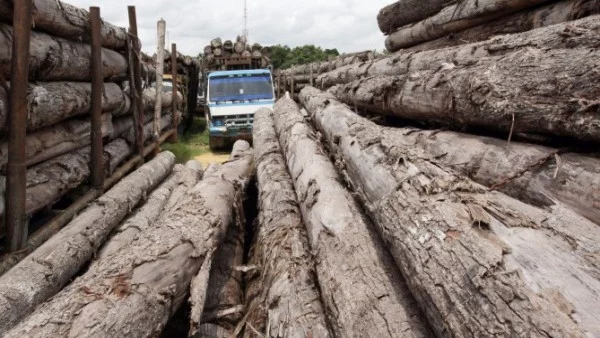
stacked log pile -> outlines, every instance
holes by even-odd
[[[91,126],[90,117],[92,92],[91,77],[91,57],[89,12],[59,1],[33,0],[33,15],[34,29],[31,34],[30,54],[26,148],[27,184],[27,216],[31,217],[38,211],[51,209],[54,204],[79,187],[85,184],[90,176],[90,160]],[[133,130],[133,107],[128,81],[129,62],[126,56],[128,32],[105,21],[101,23],[102,69],[104,81],[102,95],[104,154],[105,172],[108,178],[133,152],[134,143]],[[1,0],[0,5],[0,78],[9,79],[11,72],[12,42],[12,21],[13,1]],[[7,122],[8,114],[8,87],[3,85],[0,89],[0,178],[5,174],[8,157]],[[172,93],[163,93],[163,115],[171,112]],[[144,101],[144,110],[154,110],[154,98]],[[4,232],[2,221],[4,206],[0,211],[0,238]],[[115,131],[115,125],[128,126],[127,130]],[[173,126],[171,118],[163,128],[168,129]],[[0,195],[4,195],[3,184],[0,188]]]
[[[252,63],[255,68],[266,68],[271,64],[269,52],[270,52],[268,47],[264,47],[258,43],[251,44],[242,36],[238,36],[234,41],[230,40],[223,41],[221,38],[214,38],[204,49],[204,59],[206,68],[215,69],[221,69],[226,70],[223,60],[226,59],[252,59]]]

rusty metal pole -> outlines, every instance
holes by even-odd
[[[144,124],[145,122],[144,109],[142,101],[142,88],[141,65],[140,52],[141,54],[141,46],[139,46],[139,42],[137,24],[136,10],[135,6],[128,6],[129,24],[130,25],[129,30],[132,41],[132,47],[129,51],[130,55],[131,65],[130,64],[132,74],[131,78],[133,82],[130,86],[133,98],[136,101],[134,115],[137,122],[134,127],[136,142],[136,153],[143,157],[144,151]]]
[[[100,11],[99,7],[90,7],[90,13],[89,18],[91,30],[91,79],[92,83],[91,112],[91,173],[91,183],[93,188],[102,191],[103,189],[105,176],[104,172],[103,157],[102,122],[102,99],[103,81],[101,51],[101,26]]]
[[[178,84],[177,61],[177,52],[176,45],[174,42],[171,46],[171,62],[172,84],[172,97],[173,95],[172,104],[173,124],[175,131],[174,135],[169,139],[173,143],[178,143],[178,133],[177,133],[179,121],[178,114],[178,109],[177,102],[178,92],[177,88]]]
[[[13,22],[13,35],[11,69],[10,106],[8,132],[9,137],[8,146],[7,180],[6,193],[6,223],[8,239],[8,248],[12,252],[22,249],[26,244],[28,233],[28,221],[26,211],[26,149],[25,145],[26,131],[26,125],[28,113],[27,101],[29,69],[32,4],[32,0],[14,1]]]

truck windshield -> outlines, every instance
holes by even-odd
[[[239,75],[218,76],[209,78],[209,96],[211,102],[227,101],[269,99],[273,99],[273,90],[271,78],[269,74],[241,74]]]

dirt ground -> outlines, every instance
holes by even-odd
[[[203,168],[207,168],[210,163],[215,163],[219,164],[229,159],[230,153],[228,152],[222,152],[214,153],[210,151],[195,157],[195,159],[201,163],[203,167]]]

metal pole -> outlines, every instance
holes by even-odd
[[[178,142],[178,133],[177,133],[179,121],[177,111],[178,111],[177,102],[178,93],[177,86],[178,88],[177,67],[177,52],[176,45],[174,42],[171,46],[171,62],[172,84],[172,97],[173,95],[172,104],[173,124],[175,131],[173,135],[170,140],[174,143]]]
[[[89,18],[91,30],[91,79],[92,83],[91,112],[91,123],[92,127],[91,134],[91,183],[93,188],[102,191],[105,177],[103,162],[102,118],[102,100],[103,80],[101,50],[101,26],[100,11],[99,7],[90,7],[90,14]]]
[[[8,118],[9,122],[8,135],[9,135],[8,146],[7,180],[6,195],[6,221],[8,240],[8,248],[12,252],[22,249],[26,244],[28,233],[28,221],[26,211],[26,150],[25,145],[27,117],[28,113],[27,101],[29,70],[32,1],[28,0],[14,1],[13,22],[13,36],[11,68],[10,109]]]
[[[131,68],[132,74],[132,79],[133,83],[130,85],[133,97],[136,102],[135,107],[137,111],[133,112],[137,120],[135,127],[136,145],[136,153],[143,157],[144,151],[144,122],[145,124],[144,108],[142,102],[142,89],[141,66],[140,54],[141,50],[139,44],[137,25],[136,10],[135,6],[128,6],[129,23],[130,27],[129,30],[132,41],[132,47],[130,51],[130,60],[132,60]]]

